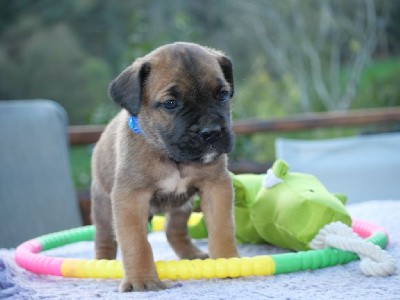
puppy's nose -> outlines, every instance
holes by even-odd
[[[203,140],[204,141],[208,144],[212,144],[216,142],[220,139],[221,135],[221,128],[220,126],[217,126],[209,128],[204,128],[200,131],[200,135]]]

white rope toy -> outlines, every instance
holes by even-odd
[[[382,276],[391,275],[396,272],[396,264],[394,258],[378,246],[374,244],[364,240],[351,230],[352,229],[340,222],[334,222],[324,226],[310,243],[310,247],[313,249],[320,249],[329,247],[333,247],[339,249],[356,253],[361,258],[360,269],[364,274],[374,276]]]

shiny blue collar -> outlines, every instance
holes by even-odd
[[[129,128],[136,134],[140,134],[142,133],[140,125],[136,116],[129,116],[128,121]]]

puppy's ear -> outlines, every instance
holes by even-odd
[[[122,107],[129,111],[131,115],[135,116],[139,113],[141,104],[142,91],[144,83],[150,71],[151,67],[149,62],[144,62],[142,63],[136,63],[131,66],[127,68],[115,79],[110,83],[109,89],[109,93],[112,99],[118,104]]]
[[[217,58],[219,59],[218,60],[222,70],[225,78],[230,85],[231,87],[231,93],[230,97],[232,97],[234,93],[233,71],[233,69],[232,64],[229,58],[225,56],[221,56]]]

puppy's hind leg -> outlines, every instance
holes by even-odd
[[[182,259],[194,259],[198,258],[203,259],[208,258],[207,254],[196,247],[192,242],[188,234],[187,226],[187,222],[190,216],[192,210],[190,205],[186,205],[178,209],[173,209],[166,214],[166,221],[165,230],[168,242],[171,246],[177,255]]]
[[[96,228],[95,237],[95,245],[96,259],[116,259],[117,245],[114,234],[113,227],[113,223],[111,203],[110,197],[93,181],[91,191],[92,202],[91,213],[92,221]]]

